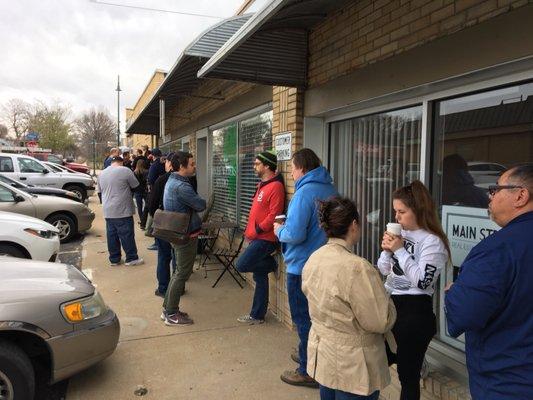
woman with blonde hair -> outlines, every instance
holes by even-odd
[[[378,400],[379,391],[389,385],[390,377],[386,355],[384,334],[389,331],[394,323],[396,315],[395,309],[384,288],[377,270],[366,260],[354,254],[351,250],[360,238],[359,215],[355,204],[347,198],[334,197],[321,203],[319,213],[320,223],[328,237],[328,242],[312,254],[304,267],[302,275],[302,289],[307,298],[312,323],[308,343],[308,354],[307,373],[319,383],[321,400],[359,399]]]
[[[431,194],[422,182],[415,180],[410,185],[397,189],[393,194],[393,206],[397,222],[402,226],[401,235],[394,235],[388,232],[384,233],[381,246],[383,250],[378,261],[378,268],[386,278],[385,286],[397,308],[397,320],[392,330],[397,344],[397,354],[389,354],[391,364],[396,362],[399,379],[402,386],[400,400],[418,400],[420,396],[420,375],[425,353],[432,338],[436,332],[436,318],[433,311],[432,298],[434,287],[440,273],[450,258],[448,239],[442,229]]]

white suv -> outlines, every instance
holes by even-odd
[[[42,162],[32,157],[24,155],[7,153],[0,153],[0,172],[16,180],[20,180],[24,183],[37,186],[47,186],[70,191],[76,193],[83,203],[87,198],[93,194],[95,189],[94,182],[90,176],[81,174],[61,173],[55,173],[50,171],[49,167],[45,166]]]
[[[52,225],[36,218],[14,213],[0,211],[0,255],[54,262],[60,247],[59,230]]]

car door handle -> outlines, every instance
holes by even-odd
[[[23,180],[27,180],[27,178],[25,177],[21,177],[18,179]]]

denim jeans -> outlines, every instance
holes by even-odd
[[[255,319],[264,319],[268,309],[269,291],[269,285],[268,274],[277,268],[277,264],[271,253],[275,251],[277,244],[266,240],[253,240],[237,260],[236,267],[239,272],[252,272],[255,283],[255,290],[250,316]]]
[[[173,274],[168,287],[163,304],[163,307],[168,314],[175,314],[179,309],[180,299],[184,292],[185,288],[185,284],[189,278],[192,272],[196,256],[198,238],[191,238],[188,243],[181,245],[172,244],[176,257],[177,268]]]
[[[116,263],[120,261],[121,257],[121,245],[126,255],[126,262],[129,262],[138,259],[137,247],[136,246],[134,234],[134,224],[133,217],[126,217],[124,218],[106,218],[106,229],[107,243],[109,255],[109,261],[112,263]]]
[[[170,243],[164,240],[155,237],[155,241],[157,244],[158,250],[158,256],[156,274],[158,282],[158,292],[165,294],[169,284],[171,274],[170,273],[170,266],[172,263],[172,270],[175,271],[176,267],[175,261],[173,255],[173,251],[172,247]]]
[[[380,391],[376,391],[369,395],[359,395],[342,391],[340,390],[331,389],[325,386],[320,385],[320,399],[323,400],[378,400]]]
[[[302,291],[302,280],[301,275],[287,273],[287,287],[289,304],[292,320],[296,327],[300,341],[298,349],[300,361],[298,371],[300,374],[307,375],[307,349],[308,339],[311,323],[307,299]]]
[[[136,203],[138,215],[141,222],[141,226],[143,226],[146,224],[142,224],[143,216],[143,212],[144,208],[143,207],[143,201],[146,208],[146,197],[147,199],[146,193],[138,192],[134,192],[134,196]]]

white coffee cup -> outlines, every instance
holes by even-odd
[[[401,224],[397,223],[387,223],[386,228],[387,232],[391,234],[396,236],[400,236],[402,227]]]
[[[278,215],[276,216],[274,221],[277,223],[282,224],[284,223],[286,219],[286,215],[282,214],[283,215]]]

